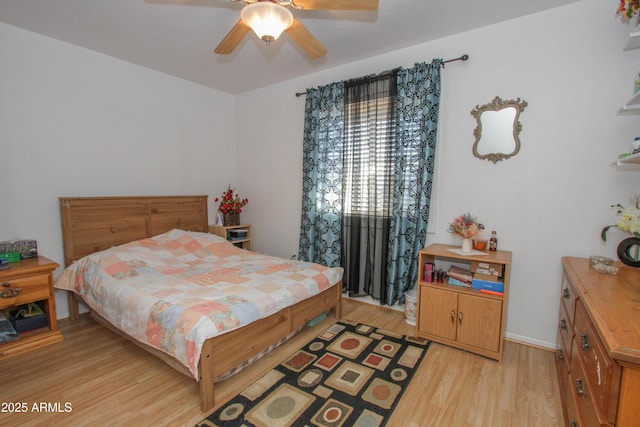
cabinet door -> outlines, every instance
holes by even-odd
[[[458,304],[458,324],[457,341],[469,345],[496,352],[499,350],[502,315],[502,301],[493,299],[470,295],[460,294]]]
[[[431,334],[450,340],[456,340],[457,304],[457,294],[453,292],[421,286],[419,322],[419,330]]]

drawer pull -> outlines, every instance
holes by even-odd
[[[577,427],[579,426],[576,420],[571,420],[569,424],[570,424],[570,427]]]
[[[582,379],[581,378],[577,378],[579,379],[576,379],[576,391],[579,397],[583,398],[585,395],[584,387],[584,383]]]
[[[570,292],[568,288],[564,288],[563,291],[563,296],[565,299],[569,299],[571,297]]]
[[[451,322],[454,323],[455,323],[455,310],[452,310],[451,313]]]
[[[561,319],[560,323],[560,327],[565,333],[567,330],[567,324],[566,319]]]
[[[581,341],[580,345],[582,350],[586,352],[590,350],[590,347],[589,338],[587,334],[583,334],[581,337]]]
[[[557,356],[559,360],[563,360],[564,358],[564,354],[562,349],[558,349],[557,352]]]
[[[4,298],[6,299],[10,298],[13,298],[17,296],[21,293],[22,289],[20,288],[11,288],[9,282],[3,282],[1,286],[3,288],[0,292],[0,298]]]

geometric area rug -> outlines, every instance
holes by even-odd
[[[310,426],[328,427],[351,426],[369,427],[385,425],[429,347],[429,341],[358,323],[339,321],[288,357],[284,361],[201,422],[196,426],[256,426],[265,427]]]

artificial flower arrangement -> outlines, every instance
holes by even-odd
[[[616,14],[621,17],[625,20],[631,19],[635,15],[636,15],[640,7],[640,0],[619,0],[619,5],[617,9]]]
[[[229,186],[227,190],[223,192],[221,198],[215,198],[215,202],[220,202],[218,210],[223,214],[238,213],[238,214],[242,212],[242,208],[248,204],[248,198],[241,199],[237,193],[234,194],[234,190]]]
[[[464,239],[470,239],[478,235],[480,231],[484,229],[484,226],[478,222],[477,218],[469,213],[465,213],[455,218],[453,222],[449,224],[448,232],[460,235]]]
[[[631,206],[627,207],[626,208],[619,204],[610,206],[617,209],[617,220],[616,224],[610,225],[603,228],[601,232],[601,237],[603,241],[606,241],[606,234],[609,228],[616,227],[623,231],[630,233],[633,237],[640,238],[640,195],[637,195],[631,198]]]

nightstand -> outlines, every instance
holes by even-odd
[[[245,224],[243,225],[227,226],[209,225],[209,232],[222,237],[226,239],[230,242],[239,247],[247,250],[251,250],[251,224]],[[234,237],[234,233],[238,233],[243,237]]]
[[[0,298],[0,310],[8,319],[11,312],[19,306],[31,303],[37,303],[46,314],[47,319],[45,327],[40,328],[22,333],[16,340],[0,345],[0,361],[23,353],[35,350],[50,344],[62,341],[63,337],[57,326],[53,280],[53,271],[60,265],[44,257],[40,256],[35,258],[21,260],[17,263],[11,263],[11,268],[4,270],[0,270],[0,290],[21,289],[9,298]]]

